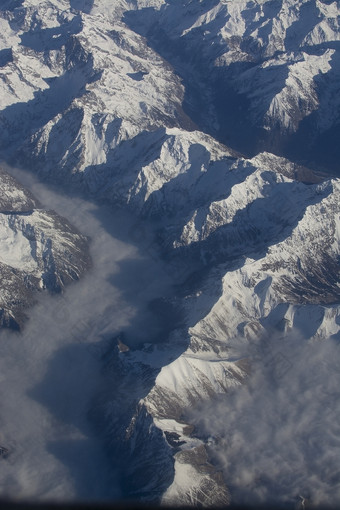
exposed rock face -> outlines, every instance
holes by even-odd
[[[192,117],[202,129],[209,132],[225,143],[249,155],[254,155],[260,150],[269,150],[317,168],[322,168],[338,172],[339,155],[336,146],[339,129],[339,101],[337,90],[339,75],[339,35],[338,6],[336,2],[323,2],[318,0],[249,2],[245,0],[234,2],[209,1],[202,5],[200,1],[176,3],[159,2],[151,7],[127,13],[125,18],[128,24],[148,39],[152,47],[172,63],[179,72],[186,87],[185,107]]]
[[[1,168],[0,173],[0,235],[1,239],[0,254],[1,287],[0,320],[0,325],[17,329],[23,325],[25,314],[25,309],[34,302],[37,291],[45,289],[51,292],[60,292],[67,283],[78,279],[83,272],[90,267],[90,258],[88,248],[88,240],[74,229],[69,222],[52,211],[43,210],[31,193],[23,188],[19,183]]]
[[[339,338],[339,202],[340,182],[320,172],[339,173],[339,8],[336,2],[316,0],[210,1],[165,2],[161,0],[101,1],[54,0],[39,2],[27,0],[19,2],[7,1],[0,11],[0,94],[2,99],[0,151],[4,159],[33,167],[44,179],[74,186],[100,200],[125,207],[154,226],[156,235],[147,248],[163,258],[178,287],[177,305],[185,316],[180,327],[174,326],[166,342],[128,350],[128,341],[110,347],[105,369],[112,372],[112,388],[95,409],[102,416],[113,453],[122,455],[122,483],[127,497],[193,505],[227,504],[230,499],[227,482],[210,462],[206,438],[198,437],[190,422],[190,408],[244,384],[251,370],[253,349],[273,334],[283,339],[296,329],[304,342]],[[36,288],[59,290],[68,280],[77,278],[88,264],[84,239],[58,216],[41,210],[33,197],[1,173],[0,234],[6,240],[0,253],[3,280],[2,325],[22,324],[23,307],[32,300]],[[276,363],[285,370],[285,352]]]

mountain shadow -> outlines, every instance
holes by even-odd
[[[85,13],[88,14],[90,13],[94,4],[94,0],[70,0],[70,4],[71,8]]]
[[[189,17],[185,6],[169,2],[158,10],[150,8],[126,12],[123,19],[131,29],[147,38],[148,44],[174,67],[175,71],[181,76],[185,89],[183,108],[185,112],[201,130],[211,135],[221,142],[250,157],[263,150],[293,159],[296,163],[308,165],[315,170],[331,173],[338,172],[339,151],[337,141],[340,131],[340,124],[334,114],[338,107],[334,99],[334,108],[327,116],[332,118],[328,128],[322,127],[326,103],[333,92],[333,77],[337,76],[338,58],[335,54],[331,60],[332,69],[323,77],[315,76],[316,89],[320,104],[317,109],[300,122],[297,132],[287,136],[278,125],[267,130],[262,127],[264,116],[274,98],[283,88],[288,75],[288,66],[261,67],[268,58],[263,52],[267,46],[260,47],[251,34],[258,24],[259,35],[266,41],[271,33],[272,22],[282,7],[282,1],[263,4],[263,17],[257,20],[258,6],[249,5],[242,14],[249,26],[242,41],[238,41],[240,48],[250,55],[247,62],[240,61],[218,66],[214,65],[215,60],[231,49],[235,42],[232,37],[225,40],[219,36],[219,30],[228,20],[227,10],[221,11],[220,16],[204,25],[193,28],[187,33],[176,33],[177,27],[165,26],[163,19],[180,19],[183,26],[192,27],[201,13],[198,3],[194,2]],[[320,45],[301,47],[304,38],[320,22],[320,16],[314,2],[307,2],[302,7],[301,17],[287,29],[284,51],[304,51],[315,55],[320,54]],[[266,88],[265,98],[258,105],[250,93],[242,93],[242,79],[255,67],[260,74],[258,82],[254,83],[254,94],[257,86]],[[324,49],[336,47],[339,43],[332,41],[323,45]],[[264,17],[269,23],[263,24]],[[209,4],[207,10],[214,6]]]
[[[48,88],[34,92],[34,98],[26,102],[15,103],[2,110],[0,114],[0,123],[3,129],[3,135],[0,145],[3,157],[6,161],[10,155],[15,153],[23,141],[22,136],[24,132],[27,138],[38,130],[43,127],[51,120],[60,113],[65,112],[75,98],[83,96],[86,92],[86,85],[95,81],[99,78],[98,72],[94,72],[93,65],[93,60],[91,55],[85,55],[79,44],[75,39],[74,44],[77,48],[70,49],[71,56],[69,58],[78,59],[80,65],[74,66],[70,65],[63,75],[57,78],[45,79]],[[68,41],[71,45],[73,41]]]
[[[68,21],[57,27],[47,28],[42,29],[39,25],[34,28],[27,31],[20,35],[21,43],[24,46],[39,52],[45,52],[60,49],[66,44],[70,36],[75,35],[81,32],[83,26],[81,16],[76,16],[70,21]]]

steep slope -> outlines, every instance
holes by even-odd
[[[164,502],[196,504],[225,504],[229,501],[228,484],[208,461],[207,439],[194,436],[189,413],[203,401],[212,400],[245,382],[255,362],[269,364],[279,376],[292,367],[289,351],[284,350],[284,340],[294,334],[303,342],[324,341],[339,334],[339,183],[337,179],[310,185],[293,179],[297,168],[287,161],[268,154],[262,154],[248,161],[231,157],[221,161],[219,186],[199,188],[199,180],[191,179],[191,196],[199,201],[195,204],[178,196],[173,206],[174,193],[164,194],[153,210],[157,218],[173,207],[171,228],[160,229],[166,238],[167,258],[172,255],[171,270],[182,277],[194,271],[180,288],[183,297],[181,306],[186,312],[185,326],[173,332],[165,344],[127,353],[121,352],[113,363],[112,370],[118,374],[120,398],[108,406],[110,419],[114,424],[122,398],[129,410],[119,442],[121,448],[126,448],[128,461],[125,475],[135,480],[133,495],[156,498],[162,496]],[[180,231],[184,210],[196,206],[195,214],[201,222],[192,221]],[[172,474],[172,482],[159,480],[158,473],[163,472],[165,464]],[[214,164],[199,176],[211,175],[206,182],[214,182]],[[136,376],[141,393],[134,393]],[[171,466],[170,451],[174,455],[175,465]],[[309,178],[318,180],[311,172]],[[170,486],[163,492],[166,482]],[[196,159],[203,164],[206,159]],[[221,199],[223,188],[226,196]],[[125,374],[134,374],[132,379]],[[301,174],[306,178],[306,170]]]
[[[86,13],[70,9],[69,2],[44,2],[37,4],[27,0],[21,8],[1,12],[3,46],[10,56],[0,69],[2,103],[1,122],[5,136],[1,145],[5,158],[14,157],[24,161],[26,166],[31,162],[35,169],[56,179],[61,179],[76,173],[77,181],[84,179],[89,187],[95,191],[97,182],[102,177],[107,181],[110,177],[116,147],[123,141],[164,126],[189,125],[191,121],[182,113],[181,102],[184,91],[179,79],[164,60],[149,48],[144,39],[129,29],[121,20],[119,4],[108,12],[99,9]]]
[[[109,181],[115,171],[117,147],[119,156],[121,143],[132,140],[138,143],[139,136],[164,127],[181,127],[192,129],[195,124],[221,141],[250,156],[264,150],[291,157],[302,164],[337,172],[337,137],[339,110],[337,89],[338,77],[338,8],[336,3],[305,0],[298,2],[221,2],[169,4],[161,2],[121,2],[114,5],[104,3],[80,10],[78,4],[61,1],[35,3],[27,0],[20,6],[1,10],[2,44],[1,86],[2,104],[1,121],[8,138],[2,139],[2,151],[6,158],[12,157],[31,164],[46,175],[67,176],[84,182],[95,194],[104,181]],[[144,146],[153,141],[144,139]]]
[[[209,456],[209,438],[198,436],[189,412],[200,404],[245,385],[255,361],[281,373],[290,367],[289,354],[273,340],[284,346],[286,338],[295,331],[305,344],[339,338],[339,181],[307,169],[302,163],[334,172],[338,167],[338,144],[332,144],[339,131],[338,73],[338,4],[319,0],[170,2],[151,0],[110,2],[53,0],[41,2],[24,0],[19,4],[7,0],[1,11],[0,91],[3,105],[0,118],[3,134],[0,144],[2,157],[37,171],[44,179],[73,187],[111,205],[126,207],[139,218],[133,233],[152,257],[160,257],[177,286],[173,305],[186,314],[180,328],[170,312],[170,335],[129,351],[120,338],[115,338],[101,358],[111,384],[99,397],[92,411],[105,430],[110,453],[124,459],[121,466],[122,492],[129,498],[196,505],[227,504],[230,500],[228,485]],[[19,295],[26,297],[26,284],[59,289],[62,280],[77,276],[87,262],[77,247],[86,241],[79,236],[73,244],[71,229],[54,216],[40,211],[32,198],[25,195],[14,214],[7,193],[4,197],[2,257],[6,276],[10,270],[25,280]],[[70,242],[78,265],[70,270],[66,263]],[[20,246],[20,258],[8,252],[11,238]],[[153,230],[154,237],[145,235],[144,219]],[[4,306],[13,299],[6,295]],[[281,156],[290,155],[295,163]]]
[[[65,220],[52,211],[43,211],[31,193],[27,191],[13,178],[1,168],[0,173],[0,260],[1,280],[0,325],[18,329],[23,325],[26,308],[34,303],[37,292],[46,289],[52,292],[60,292],[67,283],[78,279],[83,272],[90,267],[90,259],[88,251],[88,240],[80,234]]]
[[[202,129],[212,134],[225,143],[249,155],[254,155],[260,150],[267,150],[290,157],[301,163],[337,173],[339,155],[335,146],[339,130],[339,109],[338,90],[339,66],[339,8],[337,2],[323,2],[318,0],[284,1],[269,1],[251,1],[224,2],[210,1],[202,5],[200,1],[176,3],[160,2],[155,6],[126,13],[125,18],[129,25],[147,38],[151,46],[171,62],[182,77],[186,88],[185,109]]]

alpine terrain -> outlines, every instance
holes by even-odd
[[[25,321],[25,310],[28,306],[32,305],[39,290],[47,289],[51,292],[60,292],[67,282],[77,280],[90,266],[90,257],[88,251],[88,240],[77,232],[66,220],[52,211],[47,211],[42,208],[32,194],[24,188],[2,168],[0,168],[0,220],[1,244],[0,251],[1,287],[0,325],[7,328],[20,329]]]
[[[274,502],[292,505],[335,504],[340,501],[339,442],[339,397],[340,283],[339,265],[340,209],[340,5],[334,0],[3,0],[0,12],[0,157],[4,164],[28,171],[63,194],[106,205],[108,224],[130,218],[124,240],[137,246],[150,262],[147,280],[160,290],[152,295],[140,289],[143,305],[124,327],[113,327],[99,343],[102,347],[100,361],[106,384],[90,402],[87,415],[113,463],[119,459],[119,489],[122,498],[192,506],[252,502]],[[4,170],[0,171],[0,214],[1,326],[21,327],[38,288],[67,293],[63,284],[80,277],[89,268],[88,239],[62,217],[41,207],[32,194]],[[137,322],[145,311],[157,324]],[[164,292],[157,264],[161,264],[168,291]],[[144,279],[136,270],[131,279]],[[101,300],[100,289],[92,300]]]

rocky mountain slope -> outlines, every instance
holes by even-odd
[[[160,127],[199,127],[228,145],[250,156],[264,150],[291,157],[299,163],[336,172],[338,156],[335,140],[338,127],[339,108],[337,96],[339,28],[337,2],[306,1],[280,2],[260,2],[194,2],[171,4],[160,2],[119,2],[112,8],[104,3],[82,11],[80,5],[64,1],[35,4],[26,1],[19,6],[10,2],[1,15],[2,41],[1,78],[2,110],[1,121],[16,157],[23,153],[47,172],[58,168],[58,175],[77,173],[79,178],[91,181],[91,187],[109,171],[120,143]],[[68,136],[58,137],[66,122]]]
[[[185,327],[172,332],[166,346],[146,347],[142,352],[120,353],[117,365],[124,375],[137,367],[140,386],[152,386],[141,399],[132,394],[131,402],[138,406],[135,414],[127,419],[129,434],[120,438],[127,441],[130,454],[128,472],[135,479],[135,459],[139,459],[140,435],[144,428],[143,441],[150,445],[143,449],[143,466],[152,464],[154,477],[147,476],[147,486],[152,494],[162,492],[158,477],[159,463],[154,461],[155,449],[159,452],[149,420],[152,416],[154,425],[164,432],[163,463],[169,456],[169,447],[175,459],[172,483],[163,496],[163,501],[190,504],[226,504],[229,500],[228,491],[221,477],[208,463],[205,442],[195,436],[187,416],[200,403],[243,383],[257,359],[271,365],[278,376],[291,368],[289,354],[281,344],[285,338],[295,334],[303,342],[338,338],[339,332],[339,184],[337,180],[314,184],[303,184],[265,167],[272,164],[273,158],[261,155],[262,171],[253,168],[248,179],[231,187],[231,193],[219,206],[219,213],[213,229],[207,227],[209,215],[198,208],[199,223],[192,222],[192,229],[183,229],[181,240],[174,243],[174,251],[180,250],[180,255],[173,267],[187,259],[201,276],[195,274],[185,282],[185,295],[182,304],[186,312]],[[123,395],[130,394],[128,378],[122,385]],[[269,342],[272,337],[279,338],[278,342]],[[268,205],[272,199],[278,208]],[[135,493],[139,495],[143,492],[139,486]],[[218,236],[214,236],[215,230],[220,229]],[[206,258],[212,253],[208,264]],[[235,180],[231,171],[230,179]]]
[[[181,310],[184,316],[181,326],[174,320],[169,337],[129,351],[110,344],[104,357],[105,369],[112,374],[112,392],[94,407],[104,421],[112,455],[122,455],[122,486],[127,497],[183,504],[225,504],[231,501],[227,482],[209,457],[209,440],[193,429],[190,410],[247,382],[255,360],[260,359],[282,373],[290,368],[289,352],[269,339],[278,337],[280,345],[293,333],[307,343],[339,339],[339,180],[320,171],[338,174],[339,98],[338,94],[339,8],[336,2],[316,0],[206,1],[164,2],[160,0],[144,0],[111,2],[51,0],[42,2],[7,2],[0,12],[1,158],[32,169],[46,180],[76,188],[98,200],[129,209],[141,221],[153,226],[154,239],[143,239],[145,249],[164,260],[176,286],[176,298],[168,305]],[[41,271],[43,260],[27,258],[24,239],[19,262],[45,286]],[[42,219],[32,212],[38,228]],[[12,233],[4,229],[7,244]]]
[[[28,191],[4,170],[0,167],[0,257],[1,279],[0,325],[16,329],[22,327],[25,319],[25,310],[35,302],[38,291],[45,289],[51,292],[60,292],[66,284],[79,278],[84,271],[90,267],[90,258],[88,250],[88,240],[74,229],[69,222],[52,211],[47,211],[42,208],[32,194]]]
[[[337,138],[339,131],[339,111],[338,88],[339,66],[339,16],[337,2],[323,1],[231,1],[221,2],[213,0],[202,4],[198,1],[175,3],[158,2],[146,7],[126,13],[125,19],[130,26],[146,37],[152,47],[170,62],[181,76],[186,89],[185,108],[200,128],[211,133],[220,140],[250,156],[262,150],[269,150],[315,168],[338,172]]]

